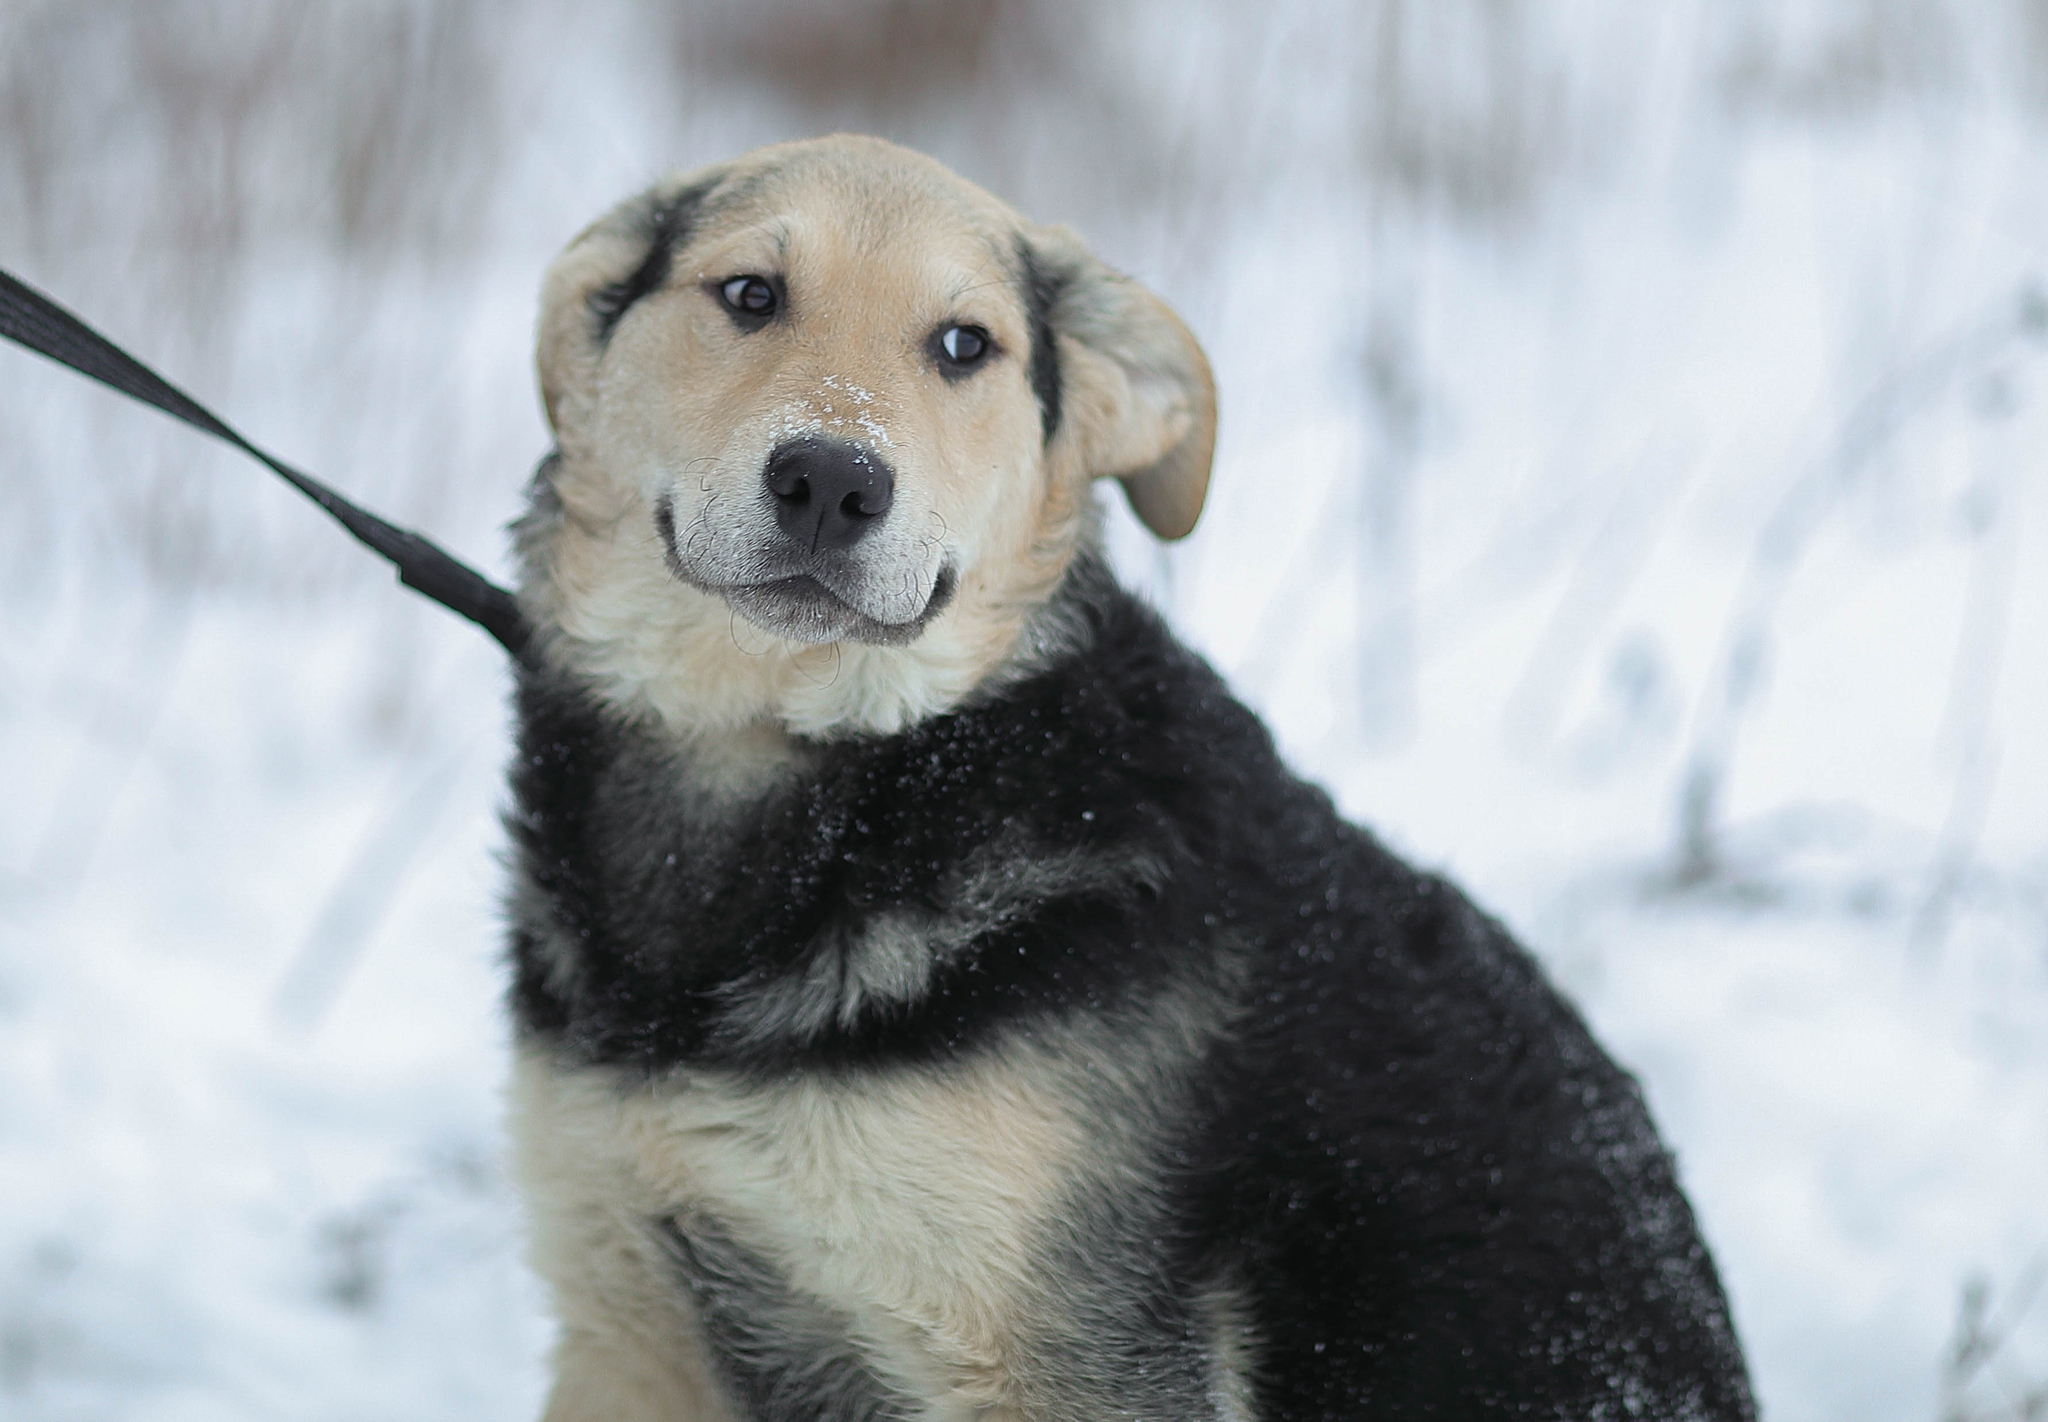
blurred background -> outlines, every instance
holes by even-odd
[[[547,259],[601,209],[660,175],[788,136],[867,129],[927,150],[1044,220],[1064,220],[1178,306],[1210,350],[1222,390],[1222,439],[1208,516],[1186,544],[1157,549],[1117,507],[1110,528],[1118,563],[1269,718],[1293,760],[1411,857],[1456,874],[1528,940],[1647,1089],[1720,1262],[1774,1422],[1959,1422],[2048,1417],[2048,7],[2044,0],[1131,0],[584,0],[0,2],[0,264],[79,311],[267,447],[503,576],[505,524],[546,441],[529,366],[535,288]],[[531,1418],[549,1335],[500,1166],[497,879],[506,675],[491,643],[415,596],[253,463],[71,374],[7,347],[0,368],[0,1416],[40,1419]]]

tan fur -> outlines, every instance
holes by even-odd
[[[740,1422],[733,1417],[697,1337],[692,1307],[645,1225],[662,1198],[642,1178],[620,1140],[618,1094],[602,1073],[563,1073],[531,1051],[517,1061],[510,1103],[515,1172],[529,1204],[532,1263],[552,1289],[560,1332],[555,1355],[555,1384],[542,1422]]]
[[[1062,309],[1061,353],[1074,390],[1073,409],[1084,466],[1093,474],[1117,476],[1139,517],[1158,538],[1175,541],[1191,532],[1200,516],[1210,476],[1217,420],[1214,379],[1203,350],[1175,313],[1160,299],[1136,283],[1099,267],[1071,229],[1037,228],[1034,243],[1047,256],[1092,276],[1069,289]]]
[[[1012,1399],[1015,1340],[1044,1335],[1055,1305],[1032,1274],[1029,1251],[1059,1190],[1081,1173],[1105,1167],[1087,1155],[1076,1086],[1048,1054],[1018,1054],[957,1071],[919,1070],[836,1084],[799,1076],[765,1089],[708,1073],[632,1088],[608,1068],[567,1069],[529,1049],[518,1062],[511,1102],[518,1171],[532,1205],[535,1261],[554,1284],[564,1325],[563,1368],[550,1418],[582,1416],[592,1379],[608,1367],[603,1394],[619,1422],[670,1416],[717,1418],[675,1274],[647,1241],[646,1221],[708,1209],[785,1269],[793,1285],[843,1310],[904,1393],[929,1400],[931,1418],[964,1418]],[[630,1409],[612,1399],[642,1378],[649,1399],[670,1387],[679,1410]]]

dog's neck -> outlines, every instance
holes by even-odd
[[[877,646],[850,641],[813,645],[778,637],[740,619],[721,598],[692,588],[669,574],[652,520],[634,499],[609,490],[597,497],[551,456],[536,475],[529,510],[514,528],[523,567],[520,600],[536,628],[536,653],[621,715],[663,728],[718,782],[736,791],[763,781],[802,757],[802,744],[854,736],[890,735],[1024,677],[1075,649],[1087,634],[1062,590],[1077,562],[1100,574],[1100,527],[1094,501],[1084,496],[1045,526],[1022,578],[1013,566],[999,585],[983,570],[969,569],[951,606],[909,645]]]

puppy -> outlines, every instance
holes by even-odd
[[[1108,572],[1091,512],[1091,481],[1113,476],[1154,534],[1184,536],[1202,508],[1216,421],[1211,374],[1195,339],[1158,298],[928,159],[871,138],[839,137],[766,149],[655,187],[578,236],[545,278],[537,361],[558,449],[540,468],[517,538],[536,650],[519,683],[512,903],[515,1157],[561,1328],[549,1422],[893,1422],[897,1419],[1753,1418],[1754,1408],[1720,1284],[1637,1091],[1508,935],[1444,881],[1404,865],[1282,766],[1261,723]]]

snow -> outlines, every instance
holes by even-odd
[[[1887,4],[1478,6],[1116,7],[1073,68],[1041,76],[1029,35],[960,95],[869,108],[779,87],[719,49],[827,13],[790,0],[655,32],[652,8],[616,0],[572,28],[545,5],[493,9],[462,114],[375,150],[462,199],[365,248],[324,235],[319,145],[354,48],[484,23],[457,6],[319,10],[317,42],[265,49],[278,10],[221,8],[191,37],[31,4],[0,15],[1,99],[35,98],[0,160],[0,262],[90,316],[265,445],[502,575],[502,526],[545,442],[527,362],[533,293],[546,258],[587,219],[660,171],[841,123],[907,136],[1050,220],[1067,220],[1181,307],[1213,356],[1223,400],[1218,469],[1203,526],[1163,552],[1116,506],[1116,557],[1269,719],[1291,758],[1409,854],[1454,873],[1530,942],[1647,1090],[1727,1280],[1769,1415],[1778,1422],[2008,1419],[2047,1378],[2048,1078],[2048,736],[2048,494],[2048,149],[2025,5]],[[0,361],[0,1417],[177,1419],[534,1416],[550,1333],[502,1173],[497,848],[507,678],[488,640],[404,591],[255,466],[30,356]],[[226,166],[179,165],[140,51],[180,43],[209,66],[201,126],[235,94],[264,142],[196,147]],[[1971,1282],[1987,1285],[1986,1348],[1954,1363]],[[23,155],[60,158],[33,204]],[[853,5],[831,24],[884,23],[884,7]]]

